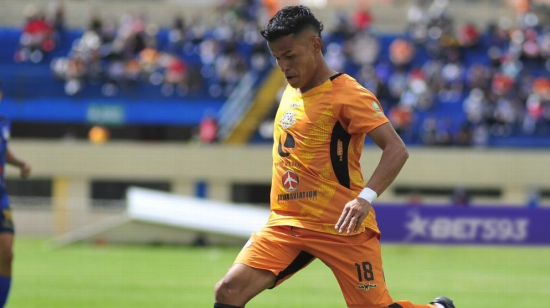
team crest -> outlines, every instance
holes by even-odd
[[[383,116],[383,112],[382,112],[380,107],[377,102],[373,101],[372,104],[373,109],[376,111],[373,115],[376,118],[382,117]]]
[[[380,112],[381,112],[381,109],[377,102],[373,101],[372,103],[372,107],[373,107],[375,111]]]
[[[292,170],[288,170],[283,174],[282,179],[282,183],[284,187],[287,191],[292,192],[296,190],[298,188],[299,184],[299,178],[297,174],[293,171]]]
[[[292,126],[296,123],[295,115],[294,111],[287,111],[283,117],[281,118],[280,123],[285,130]]]
[[[357,289],[362,290],[368,291],[369,290],[373,288],[377,288],[377,284],[373,284],[369,282],[368,284],[363,283],[362,285],[357,286]]]

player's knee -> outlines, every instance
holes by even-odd
[[[14,258],[14,254],[12,249],[10,248],[3,248],[1,249],[0,250],[0,266],[2,266],[4,268],[11,266],[12,263]]]
[[[238,287],[234,280],[223,277],[216,285],[215,288],[215,298],[216,302],[228,304],[234,302],[237,298],[241,292],[239,292]]]

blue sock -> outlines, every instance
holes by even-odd
[[[11,277],[4,276],[0,276],[0,308],[4,307],[8,297],[10,288],[11,286]]]

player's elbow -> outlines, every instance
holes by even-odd
[[[394,150],[394,156],[398,162],[400,162],[403,166],[409,157],[409,153],[405,145],[403,143],[402,145],[396,146]]]
[[[401,155],[404,162],[407,161],[410,155],[406,147],[404,146],[403,146],[400,152],[401,152]]]

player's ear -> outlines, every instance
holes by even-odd
[[[316,53],[320,53],[322,50],[322,42],[320,37],[316,36],[314,38],[313,36],[312,44],[313,52]]]

